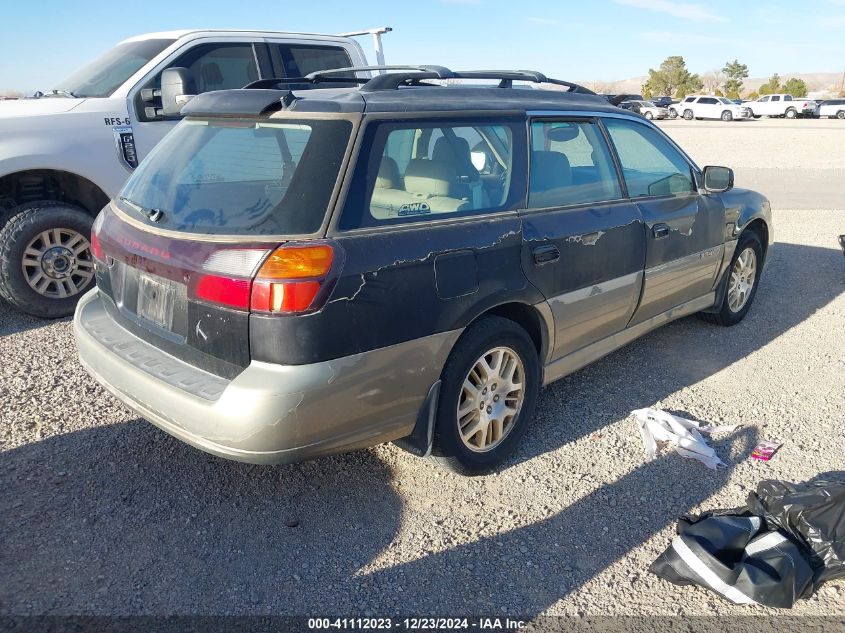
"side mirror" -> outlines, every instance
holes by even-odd
[[[733,188],[734,184],[734,173],[732,169],[720,166],[706,166],[703,171],[704,179],[704,187],[708,192],[717,193],[725,192]]]
[[[168,117],[180,116],[181,108],[196,96],[190,72],[186,67],[174,67],[163,70],[161,81],[161,94],[163,114]]]

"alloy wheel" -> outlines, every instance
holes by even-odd
[[[525,390],[525,372],[522,361],[515,351],[507,347],[496,347],[486,352],[476,360],[463,382],[458,400],[457,415],[460,439],[469,450],[476,452],[486,452],[498,446],[512,430],[524,402]]]
[[[746,305],[750,297],[756,280],[757,258],[754,249],[747,247],[740,254],[734,263],[730,276],[728,290],[728,306],[732,312],[737,313]]]
[[[41,232],[26,247],[22,260],[22,267],[25,279],[31,288],[41,295],[50,298],[65,298],[75,296],[87,288],[94,275],[94,264],[88,239],[80,233],[71,229],[55,228]]]

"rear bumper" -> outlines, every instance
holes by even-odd
[[[229,382],[173,358],[120,327],[107,313],[95,288],[81,299],[74,318],[74,333],[81,363],[98,382],[136,413],[172,435],[204,451],[231,459],[253,463],[286,463],[370,446],[404,437],[412,431],[420,409],[431,385],[438,380],[443,365],[460,331],[448,332],[348,357],[308,365],[286,366],[254,362]]]

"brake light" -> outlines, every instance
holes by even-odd
[[[281,246],[269,255],[259,270],[253,283],[251,302],[251,310],[274,313],[296,313],[319,307],[315,302],[332,267],[334,259],[334,249],[328,243],[302,246]]]
[[[243,310],[248,310],[250,303],[251,280],[224,277],[215,275],[203,275],[198,279],[194,288],[194,294],[195,298],[212,303]]]
[[[92,232],[90,239],[90,243],[91,251],[95,259],[102,261],[105,261],[105,257],[99,240],[96,233]]]
[[[213,254],[204,262],[203,273],[195,277],[191,284],[189,293],[191,297],[206,302],[244,311],[252,310],[267,313],[285,314],[298,313],[318,308],[317,299],[325,285],[335,259],[335,250],[331,245],[324,243],[305,245],[283,245],[271,252],[265,249],[224,249]]]

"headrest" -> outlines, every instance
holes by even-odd
[[[397,188],[399,181],[399,170],[396,161],[388,156],[383,156],[376,179],[375,188],[392,189]]]
[[[436,140],[433,150],[431,158],[436,161],[449,162],[456,165],[461,165],[463,156],[468,162],[470,157],[470,149],[468,141],[460,137],[456,137],[452,142],[445,137],[441,137]],[[460,151],[460,155],[456,154]]]
[[[216,62],[209,62],[202,65],[201,70],[201,75],[205,86],[215,85],[223,83],[223,77],[220,68]]]
[[[444,162],[424,159],[412,159],[409,163],[405,175],[404,181],[406,192],[434,196],[451,197],[451,189],[455,182],[453,170],[449,164]]]
[[[530,189],[535,192],[570,185],[572,181],[571,166],[566,156],[558,152],[550,151],[533,151],[531,166],[531,184]]]

